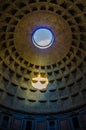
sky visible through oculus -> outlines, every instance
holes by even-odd
[[[44,47],[48,46],[51,42],[52,43],[53,36],[51,31],[49,29],[45,28],[41,28],[39,29],[38,29],[34,32],[33,36],[33,40],[35,43],[36,44],[39,46]]]

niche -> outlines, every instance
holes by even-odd
[[[2,127],[8,128],[6,127],[8,127],[9,117],[8,116],[4,116],[3,119],[2,123]]]
[[[51,120],[49,122],[49,130],[55,130],[56,128],[55,121]]]
[[[76,129],[80,128],[79,122],[77,117],[73,117],[72,120],[74,129]]]
[[[32,130],[32,121],[27,121],[26,124],[26,130]]]

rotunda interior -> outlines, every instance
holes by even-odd
[[[86,0],[0,0],[0,130],[86,130]]]

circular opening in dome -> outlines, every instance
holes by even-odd
[[[53,44],[54,39],[54,35],[53,35],[52,31],[47,28],[39,28],[35,30],[32,36],[32,40],[35,46],[41,49],[45,49],[49,47]]]

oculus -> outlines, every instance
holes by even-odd
[[[32,40],[35,46],[41,49],[45,49],[48,48],[53,44],[54,40],[54,36],[51,30],[47,28],[42,27],[37,29],[33,32],[32,39]]]

